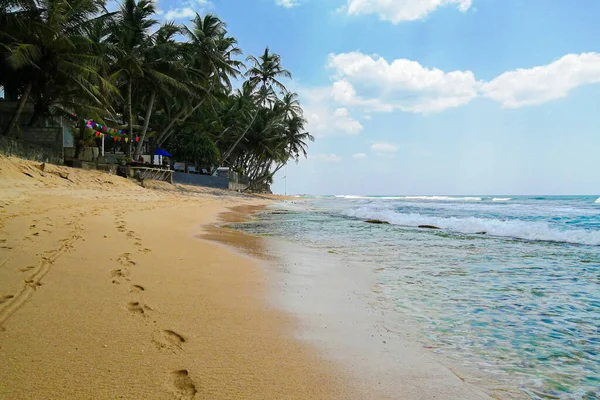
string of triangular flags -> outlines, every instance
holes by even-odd
[[[122,141],[126,142],[126,143],[130,140],[127,134],[127,130],[122,130],[109,127],[105,125],[97,123],[90,119],[83,118],[74,113],[70,114],[78,120],[82,120],[86,122],[86,128],[91,129],[95,131],[95,136],[99,138],[102,134],[106,138],[108,137],[113,139],[115,142]],[[134,140],[137,142],[141,139],[137,135]]]

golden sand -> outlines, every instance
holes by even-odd
[[[265,300],[265,274],[252,260],[199,237],[204,225],[214,222],[218,214],[233,206],[259,206],[268,200],[216,191],[154,184],[152,190],[104,173],[51,166],[0,156],[0,399],[320,399],[349,398],[339,367],[321,359],[314,349],[292,338],[293,318],[267,307]]]

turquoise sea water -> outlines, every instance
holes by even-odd
[[[600,202],[597,197],[493,196],[337,196],[304,199],[264,213],[254,222],[242,228],[253,233],[273,235],[311,247],[334,253],[348,262],[357,262],[372,267],[385,302],[402,315],[415,321],[432,345],[455,360],[535,399],[600,399]],[[377,219],[391,223],[387,225],[366,224],[364,219]],[[435,225],[439,230],[418,228],[419,225]]]

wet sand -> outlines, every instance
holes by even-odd
[[[316,348],[329,359],[335,361],[348,377],[346,385],[354,395],[361,399],[460,399],[521,398],[494,387],[494,382],[484,382],[465,375],[461,370],[435,354],[419,339],[421,334],[411,322],[400,318],[394,310],[378,300],[378,288],[372,272],[378,266],[347,262],[338,255],[274,237],[254,236],[226,228],[212,228],[204,237],[227,245],[260,260],[266,273],[269,296],[267,300],[271,306],[296,317],[295,338]],[[240,222],[248,207],[239,207],[222,215],[224,222]]]
[[[213,191],[155,186],[157,190],[145,189],[124,179],[100,173],[48,166],[42,171],[39,164],[0,157],[0,361],[0,398],[5,399],[139,399],[351,399],[344,370],[303,341],[294,338],[295,318],[269,305],[265,271],[252,260],[215,243],[198,238],[204,225],[212,223],[218,214],[235,205],[261,206],[268,200]]]

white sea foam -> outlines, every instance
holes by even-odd
[[[482,197],[464,197],[442,196],[372,196],[350,195],[335,195],[336,198],[351,199],[358,199],[381,200],[417,200],[440,201],[482,201]]]
[[[600,204],[600,198],[598,198],[597,200],[596,198],[595,204]]]
[[[414,227],[421,225],[433,225],[445,230],[460,233],[471,234],[479,232],[485,232],[491,236],[506,237],[533,240],[550,241],[589,245],[600,245],[600,231],[596,231],[580,229],[561,230],[551,227],[548,223],[536,221],[510,220],[502,220],[490,218],[468,217],[463,218],[453,217],[440,217],[423,215],[416,213],[405,214],[394,212],[393,210],[377,209],[366,207],[362,207],[346,211],[345,215],[365,219],[376,219],[386,221],[395,225]]]
[[[335,195],[336,198],[353,199],[363,199],[368,198],[368,197],[357,195]]]
[[[406,196],[402,199],[411,200],[422,200],[443,201],[482,201],[482,197],[463,197],[443,196]]]
[[[493,198],[492,201],[497,202],[504,202],[512,200],[512,198]]]

